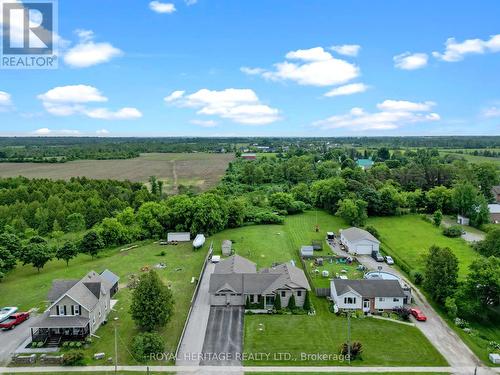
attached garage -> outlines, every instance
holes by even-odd
[[[347,248],[349,253],[356,255],[371,255],[374,251],[379,253],[380,243],[372,234],[362,229],[353,227],[345,230],[342,230],[340,236],[342,244]]]

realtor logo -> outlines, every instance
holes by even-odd
[[[57,58],[55,48],[56,23],[55,14],[55,3],[51,1],[42,1],[38,2],[4,2],[2,5],[2,36],[1,67],[8,69],[52,69],[57,67]]]

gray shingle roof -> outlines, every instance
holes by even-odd
[[[290,263],[284,263],[272,268],[264,269],[257,273],[255,263],[251,262],[245,258],[235,255],[216,265],[215,272],[211,275],[209,287],[209,292],[214,293],[227,288],[237,293],[254,294],[270,294],[276,290],[287,287],[296,288],[302,288],[310,290],[310,287],[304,272]],[[239,271],[245,269],[250,272],[232,272],[233,268]]]
[[[217,274],[240,273],[256,273],[256,264],[250,261],[249,260],[238,255],[233,255],[218,263],[215,267],[214,273]]]
[[[49,316],[49,312],[48,311],[31,327],[38,328],[82,328],[89,324],[89,319],[81,316],[75,316],[53,317]]]
[[[80,280],[53,280],[51,289],[49,292],[47,297],[48,301],[53,302],[60,298],[60,297],[75,285]]]
[[[493,186],[492,188],[492,192],[495,194],[500,194],[500,185],[496,185],[498,186]]]
[[[353,227],[341,231],[341,235],[343,236],[350,242],[354,243],[360,240],[369,240],[378,243],[380,243],[380,241],[367,231],[359,228]]]
[[[369,280],[365,279],[359,280],[355,280],[333,279],[337,295],[341,295],[351,290],[353,290],[362,296],[367,298],[382,297],[405,297],[405,294],[398,280],[377,280],[379,279]]]
[[[120,279],[119,276],[118,276],[109,270],[107,269],[101,273],[101,276],[114,286],[119,280]]]

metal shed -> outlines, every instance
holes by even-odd
[[[311,246],[305,245],[307,246],[302,246],[300,252],[302,257],[312,257],[314,254],[314,250],[313,246]]]

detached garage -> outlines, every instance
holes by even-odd
[[[349,253],[355,254],[366,255],[371,255],[373,251],[379,252],[380,242],[372,234],[362,229],[353,227],[341,231],[340,236],[342,244],[347,248]]]

